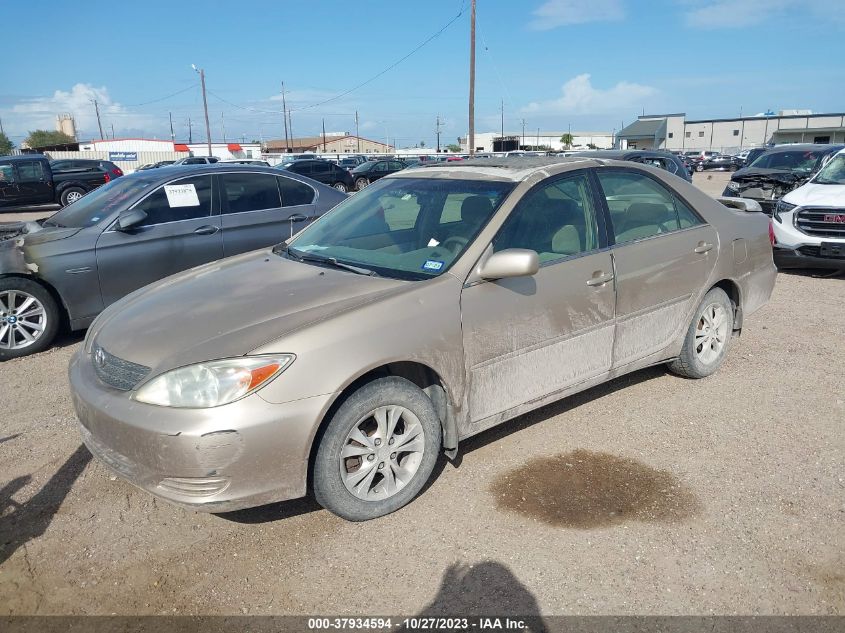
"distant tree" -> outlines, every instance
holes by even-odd
[[[5,133],[0,133],[0,155],[5,155],[10,154],[14,146],[13,144]]]
[[[595,144],[591,143],[588,143],[587,146],[589,149],[594,150],[598,149],[598,148]]]
[[[452,152],[459,152],[461,151],[461,147],[459,145],[455,144],[450,144],[446,146],[447,151]]]
[[[33,148],[74,143],[76,142],[74,138],[60,131],[43,130],[30,131],[24,143]]]
[[[425,145],[425,141],[420,141],[419,146],[421,148],[425,148],[426,144]]]
[[[570,149],[574,139],[573,135],[569,133],[564,133],[560,138],[560,142],[564,145],[566,149]]]

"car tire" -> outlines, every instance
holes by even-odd
[[[42,351],[50,345],[58,331],[61,314],[56,302],[48,290],[38,283],[29,279],[17,277],[0,278],[0,361],[21,357]],[[26,341],[28,337],[34,338],[31,342]]]
[[[697,166],[696,164],[695,170],[698,172],[700,172],[704,171],[704,167],[702,164],[698,164]]]
[[[364,189],[369,183],[369,179],[365,177],[360,177],[355,180],[355,187],[356,191],[360,191]]]
[[[732,165],[729,167],[729,171],[734,172],[738,170],[740,168],[736,165]]]
[[[346,399],[333,415],[319,442],[313,468],[313,488],[316,501],[332,513],[350,521],[370,520],[396,511],[416,497],[430,477],[438,458],[441,445],[441,424],[433,403],[416,385],[401,377],[384,377],[365,384]]]
[[[338,182],[333,185],[333,188],[343,193],[347,193],[348,189],[344,182]]]
[[[59,198],[59,202],[63,208],[65,207],[81,198],[86,194],[85,190],[79,187],[68,187],[62,191]]]
[[[684,343],[678,358],[669,363],[668,367],[672,372],[684,377],[697,379],[706,377],[714,373],[722,364],[729,348],[733,331],[734,307],[727,294],[720,288],[712,288],[705,296],[696,311],[685,338]]]

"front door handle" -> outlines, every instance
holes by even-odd
[[[194,234],[201,235],[213,235],[221,229],[217,226],[213,225],[204,225],[194,230]]]
[[[610,273],[606,273],[602,271],[596,271],[590,279],[585,283],[589,286],[593,287],[597,286],[601,286],[613,280],[614,279],[614,275]]]
[[[698,243],[698,244],[694,250],[695,253],[705,253],[711,250],[715,246],[711,243],[707,243],[702,241]]]

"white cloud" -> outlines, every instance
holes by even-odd
[[[627,110],[632,106],[641,105],[643,100],[656,94],[658,90],[649,86],[623,81],[606,90],[593,87],[588,73],[576,76],[563,84],[561,97],[555,99],[530,103],[522,109],[522,113],[549,114],[604,114]]]
[[[838,0],[706,0],[706,2],[696,2],[696,8],[684,12],[684,18],[687,25],[696,28],[708,29],[743,28],[756,25],[772,19],[781,18],[788,12],[799,14],[803,17],[809,13],[813,18],[823,20],[827,23],[845,23],[845,4]]]
[[[10,123],[14,124],[17,129],[29,131],[36,129],[54,130],[57,114],[69,113],[74,116],[77,129],[83,139],[99,136],[97,121],[93,100],[97,100],[104,132],[109,133],[113,124],[117,133],[130,129],[141,129],[149,127],[153,121],[150,116],[131,113],[122,104],[113,101],[106,86],[95,87],[90,84],[77,83],[68,91],[56,90],[52,96],[25,99],[13,106],[6,114]]]
[[[590,22],[620,20],[625,17],[625,10],[621,0],[548,0],[532,12],[534,18],[529,24],[529,28],[537,30],[548,30],[563,26]]]

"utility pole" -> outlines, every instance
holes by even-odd
[[[115,135],[114,126],[115,125],[111,124],[112,139],[115,139]]]
[[[536,149],[539,149],[540,143],[539,138],[540,140],[540,128],[538,128],[537,131],[537,140]]]
[[[326,151],[326,139],[325,124],[325,120],[326,119],[322,118],[322,131],[323,149],[323,153],[327,152]]]
[[[361,149],[361,141],[359,133],[359,117],[357,109],[355,112],[355,124],[357,144],[357,151],[360,155]]]
[[[468,148],[470,156],[474,155],[475,143],[474,107],[475,99],[475,34],[476,12],[476,0],[471,0],[471,23],[470,46],[470,78],[469,95]]]
[[[5,134],[2,123],[2,118],[0,118],[0,134]]]
[[[192,122],[189,116],[188,118],[188,122],[189,134],[188,141],[189,139],[189,144],[193,144],[192,137]]]
[[[210,130],[210,126],[207,103],[206,87],[205,80],[204,69],[199,69],[194,65],[192,65],[193,69],[200,74],[204,108],[204,112],[207,137],[208,157],[212,156],[212,152]]]
[[[282,91],[283,113],[284,128],[285,138],[285,147],[287,152],[290,152],[290,148],[288,132],[287,113],[285,93],[284,82],[282,82]]]
[[[89,100],[94,104],[100,135],[101,141],[104,137],[103,129],[101,124],[100,115],[98,107],[98,103],[96,99]]]
[[[172,113],[173,112],[169,112],[170,129],[171,135],[171,141],[175,143],[175,135],[173,126]]]
[[[504,102],[502,98],[501,103],[501,136],[504,142]]]
[[[525,127],[526,123],[525,119],[521,119],[522,125],[522,141],[521,145],[519,149],[524,149],[525,141]]]
[[[290,133],[290,137],[291,145],[293,148],[294,141],[294,137],[292,127],[292,115],[290,110],[289,109],[287,114],[288,118],[288,128]]]
[[[440,123],[439,114],[437,117],[436,126],[436,130],[437,146],[436,150],[439,155],[440,151]]]

